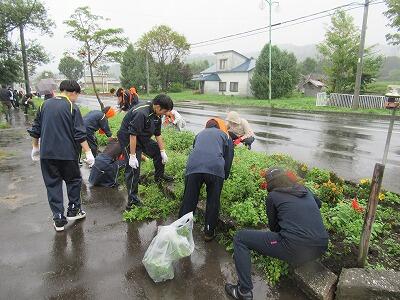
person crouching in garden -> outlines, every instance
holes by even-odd
[[[179,214],[179,218],[187,213],[195,211],[198,203],[201,187],[205,182],[207,193],[206,211],[205,220],[204,237],[206,241],[211,241],[215,236],[215,230],[219,214],[220,204],[220,196],[224,182],[229,176],[234,154],[232,141],[229,137],[225,127],[225,132],[222,130],[225,126],[224,121],[216,118],[209,120],[206,124],[206,128],[196,135],[193,148],[189,156],[186,167],[185,180],[185,187],[183,199]]]
[[[109,126],[108,119],[115,116],[115,112],[113,108],[106,106],[103,111],[97,110],[93,110],[86,114],[83,119],[86,130],[87,136],[87,141],[92,152],[96,158],[98,151],[98,143],[95,134],[96,131],[101,130],[100,132],[104,133],[108,138],[111,138],[112,134]]]
[[[32,93],[28,93],[24,95],[23,96],[21,101],[24,107],[24,114],[27,115],[28,113],[28,109],[30,105],[34,111],[35,107],[33,100],[33,95]]]
[[[266,171],[267,189],[269,193],[266,199],[266,209],[270,231],[254,230],[239,230],[234,237],[234,258],[238,279],[238,285],[226,283],[225,288],[226,292],[234,299],[253,299],[252,291],[253,287],[251,276],[251,263],[250,250],[254,250],[260,254],[280,259],[294,265],[299,265],[318,258],[328,249],[328,235],[324,227],[320,211],[321,201],[303,186],[297,183],[291,174],[279,168],[273,168]]]
[[[228,126],[227,124],[229,134],[233,141],[234,145],[244,144],[250,151],[251,146],[255,139],[254,137],[255,135],[248,122],[248,121],[240,117],[238,113],[234,111],[232,111],[227,114],[226,122],[227,120]]]

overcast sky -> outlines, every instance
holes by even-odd
[[[49,69],[55,71],[64,51],[77,49],[78,44],[65,36],[67,28],[63,23],[73,13],[74,9],[80,6],[89,6],[93,13],[101,15],[110,19],[108,26],[123,28],[127,41],[135,42],[144,33],[148,31],[155,25],[166,24],[185,36],[191,44],[268,25],[268,9],[260,9],[262,0],[204,0],[200,1],[188,0],[115,0],[111,1],[99,0],[70,0],[66,1],[54,0],[42,0],[46,5],[49,15],[56,23],[53,37],[47,37],[28,32],[26,38],[37,38],[46,48],[53,58],[52,63],[39,69]],[[286,44],[303,45],[319,43],[323,40],[326,27],[329,23],[330,17],[321,19],[273,31],[272,38],[274,44]],[[280,0],[278,5],[274,5],[272,16],[272,24],[328,9],[353,2],[351,0]],[[259,51],[268,39],[267,32],[249,37],[190,49],[192,53],[211,53],[222,50],[233,49],[244,53],[248,52]],[[387,20],[382,14],[386,7],[384,3],[370,6],[366,40],[368,44],[380,43],[386,44],[385,35],[388,31]],[[355,18],[356,25],[361,27],[363,9],[359,8],[347,12]],[[355,0],[354,3],[363,3],[365,0]]]

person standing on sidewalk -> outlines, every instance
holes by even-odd
[[[60,85],[60,94],[52,98],[45,101],[39,108],[32,127],[28,132],[32,138],[32,150],[31,154],[32,160],[36,161],[40,159],[42,174],[47,191],[49,204],[53,214],[54,225],[55,231],[63,231],[65,226],[69,221],[81,219],[86,217],[86,213],[81,208],[81,201],[80,196],[82,181],[78,160],[80,153],[80,145],[86,154],[86,163],[91,167],[94,163],[94,158],[86,140],[86,132],[81,113],[75,103],[81,91],[79,84],[75,81],[71,80],[63,80]],[[69,202],[66,219],[64,215],[63,193],[62,185],[63,180],[66,183]]]
[[[262,255],[277,258],[294,265],[299,265],[318,258],[328,249],[328,234],[325,229],[320,212],[321,202],[310,190],[299,184],[292,174],[280,168],[270,168],[266,173],[267,189],[269,193],[266,199],[266,209],[270,231],[254,230],[239,230],[234,237],[234,261],[239,280],[238,284],[225,284],[225,291],[234,299],[253,300],[252,292],[253,286],[251,278],[251,260],[250,251],[254,250]]]
[[[11,110],[12,104],[10,100],[10,93],[8,89],[7,89],[5,85],[2,85],[0,91],[0,99],[2,106],[2,110],[4,111],[6,120],[7,122],[11,122]]]
[[[186,167],[185,180],[185,187],[183,199],[179,213],[179,217],[196,210],[202,185],[206,184],[207,198],[205,220],[204,237],[205,241],[211,241],[215,236],[215,230],[219,214],[220,204],[220,196],[224,182],[229,176],[234,154],[232,140],[230,139],[225,127],[224,121],[217,118],[209,120],[206,124],[206,128],[199,133],[195,138],[193,149],[189,156]]]
[[[140,166],[142,152],[152,159],[155,169],[155,182],[168,181],[173,181],[172,177],[165,175],[164,170],[164,165],[168,162],[168,157],[165,150],[164,142],[161,135],[161,117],[173,109],[173,103],[170,97],[164,94],[158,94],[152,101],[147,104],[132,108],[127,112],[121,124],[121,126],[117,134],[122,149],[125,157],[125,179],[128,192],[128,203],[126,209],[129,210],[135,205],[142,205],[138,195],[138,186],[140,174]],[[150,139],[154,134],[156,141]]]

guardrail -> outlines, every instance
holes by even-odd
[[[332,94],[328,95],[324,92],[322,93],[317,93],[316,106],[330,106],[351,108],[352,106],[354,95],[350,94],[330,93]],[[383,109],[384,105],[388,98],[384,96],[372,95],[359,95],[359,108],[370,109]]]

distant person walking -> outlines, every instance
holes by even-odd
[[[3,113],[4,111],[5,117],[7,122],[11,122],[11,110],[12,104],[10,98],[10,92],[6,87],[5,85],[2,85],[0,91],[0,100],[2,107]]]

